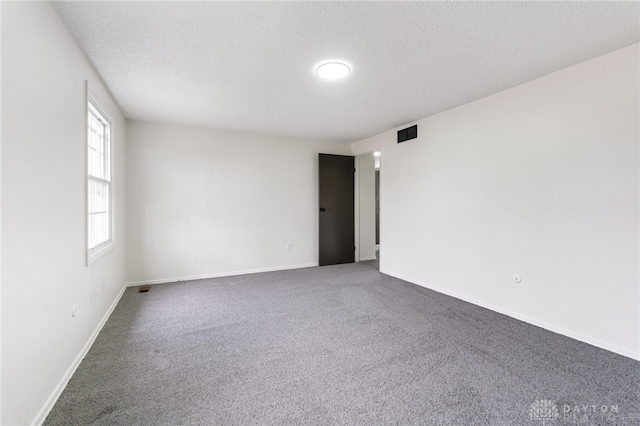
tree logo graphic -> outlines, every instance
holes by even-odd
[[[542,425],[545,426],[546,422],[551,421],[555,421],[559,417],[559,413],[557,408],[554,402],[549,400],[536,400],[530,407],[529,414],[532,420],[537,421],[542,421]]]

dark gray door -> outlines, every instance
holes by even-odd
[[[319,266],[347,263],[353,263],[355,259],[354,255],[354,157],[328,154],[319,154]]]

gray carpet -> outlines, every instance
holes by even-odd
[[[148,293],[137,293],[135,288],[129,288],[47,419],[45,425],[142,425],[361,424],[492,425],[588,425],[640,425],[640,363],[377,272],[374,261],[356,264],[304,269],[158,285]]]

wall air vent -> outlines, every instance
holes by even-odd
[[[409,140],[417,138],[417,125],[415,125],[398,131],[397,134],[397,143],[401,143],[406,141]]]

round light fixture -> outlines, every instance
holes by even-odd
[[[316,75],[322,78],[332,80],[344,78],[348,76],[351,70],[349,66],[341,62],[334,61],[330,62],[327,62],[320,65],[316,68]]]

